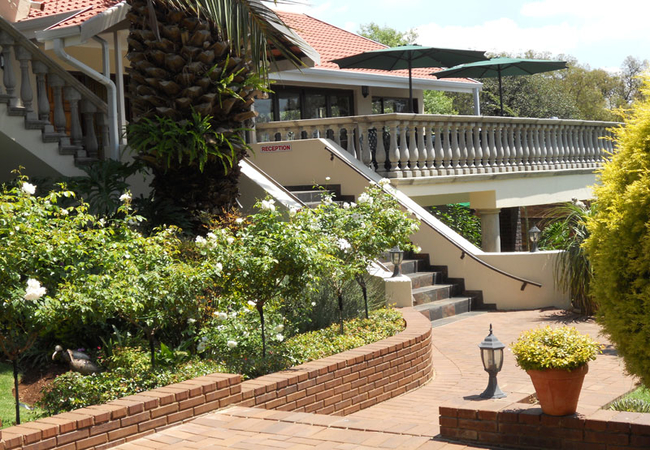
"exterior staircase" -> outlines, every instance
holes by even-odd
[[[334,194],[333,201],[338,203],[349,202],[354,202],[356,198],[352,195],[343,195],[341,192],[341,185],[325,185],[321,187],[324,189],[318,189],[311,185],[284,186],[288,190],[299,199],[307,206],[311,208],[317,206],[322,201],[323,193],[326,192]]]
[[[106,103],[36,46],[5,20],[0,17],[0,42],[3,59],[0,81],[0,143],[3,149],[3,165],[9,170],[0,174],[0,181],[5,181],[10,170],[22,165],[28,167],[29,176],[72,176],[84,174],[78,167],[97,161],[109,147],[109,139]]]
[[[432,322],[473,312],[495,310],[495,305],[483,303],[481,291],[466,291],[463,278],[448,278],[447,266],[433,266],[429,264],[429,254],[407,254],[401,265],[401,273],[411,278],[414,309],[419,311]],[[394,266],[389,262],[384,262],[385,266],[393,270]]]

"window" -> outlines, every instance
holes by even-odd
[[[373,114],[405,113],[409,111],[407,98],[375,97],[372,98],[372,99],[372,108]],[[417,99],[414,99],[414,108],[416,112],[418,110]]]
[[[273,86],[274,93],[267,99],[255,100],[255,109],[258,113],[257,123],[263,123],[273,121],[349,116],[353,114],[352,108],[353,100],[353,91],[342,90],[307,88]]]

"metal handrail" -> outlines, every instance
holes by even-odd
[[[467,256],[485,267],[502,275],[518,281],[522,283],[521,290],[523,291],[527,285],[531,285],[542,288],[542,284],[508,273],[480,259],[475,255],[466,251],[460,245],[438,230],[434,224],[422,217],[420,220],[436,232],[461,251],[460,260]],[[329,151],[331,155],[336,157],[345,164],[367,180],[372,181],[369,177],[348,161],[340,156],[336,151],[325,145],[325,150]],[[410,207],[398,198],[394,197],[400,205],[408,210]]]

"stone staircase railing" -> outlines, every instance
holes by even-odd
[[[7,104],[8,115],[25,116],[25,128],[42,130],[44,142],[59,142],[60,153],[74,155],[78,163],[102,157],[102,150],[109,147],[109,140],[106,103],[55,62],[4,19],[0,18],[0,54],[2,58],[2,80],[0,84],[0,102]],[[65,110],[65,101],[69,104],[69,124]],[[53,108],[48,93],[51,88]]]
[[[600,167],[601,160],[614,150],[610,128],[621,124],[613,122],[603,122],[574,120],[404,114],[389,114],[286,121],[265,123],[256,125],[257,142],[304,139],[319,137],[331,139],[369,167],[387,178],[400,178],[549,170],[559,170]]]

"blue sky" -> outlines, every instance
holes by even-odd
[[[611,70],[617,69],[628,55],[650,60],[650,0],[443,0],[300,0],[299,4],[277,6],[282,10],[302,12],[350,31],[357,32],[362,24],[372,22],[404,31],[413,28],[419,33],[418,44],[441,47],[464,48],[492,51],[522,52],[530,49],[555,56],[563,54],[574,56],[580,64]]]

